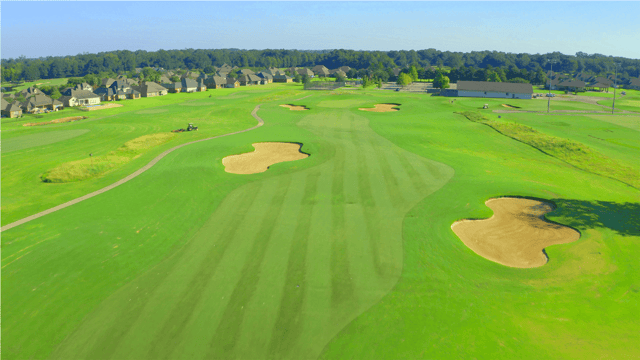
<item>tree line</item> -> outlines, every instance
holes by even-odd
[[[472,78],[478,70],[492,69],[502,81],[510,78],[509,73],[520,72],[522,79],[531,79],[531,73],[547,72],[553,64],[553,71],[567,73],[585,72],[597,75],[611,74],[615,71],[615,63],[619,63],[618,72],[621,79],[640,76],[640,60],[579,52],[574,55],[565,55],[558,52],[543,54],[509,53],[494,51],[452,52],[433,49],[420,50],[384,51],[329,50],[321,51],[268,49],[264,50],[218,49],[211,50],[196,49],[182,50],[134,51],[122,50],[91,54],[87,53],[71,56],[28,59],[23,56],[18,58],[2,59],[0,66],[2,81],[30,81],[38,79],[77,77],[104,72],[110,72],[120,74],[132,71],[136,68],[193,69],[209,69],[226,64],[243,68],[288,67],[310,67],[321,64],[332,70],[345,65],[355,69],[368,70],[369,74],[376,72],[381,76],[386,69],[415,67],[425,69],[432,67],[456,69],[475,69]],[[462,77],[467,76],[467,72],[458,74]]]

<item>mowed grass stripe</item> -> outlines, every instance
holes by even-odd
[[[227,227],[232,226],[237,229],[232,236],[223,241],[229,241],[229,247],[217,266],[216,271],[203,288],[201,299],[189,309],[190,317],[177,339],[173,340],[175,344],[167,358],[203,358],[209,351],[212,339],[216,336],[216,331],[225,314],[227,306],[233,306],[231,297],[243,276],[243,270],[250,257],[255,244],[254,240],[259,237],[260,226],[255,226],[256,223],[261,224],[278,192],[278,181],[262,181],[261,191],[256,193],[249,187],[243,187],[235,191],[246,191],[253,194],[255,199],[247,209],[245,217],[241,223],[236,225],[218,223],[217,226]]]
[[[369,143],[375,154],[381,169],[381,173],[386,186],[386,190],[389,195],[393,209],[398,210],[402,208],[404,199],[399,187],[398,181],[388,161],[384,151],[373,136],[368,137]]]
[[[241,277],[234,289],[214,336],[211,341],[209,351],[204,358],[211,359],[225,359],[233,357],[236,343],[238,339],[245,312],[244,308],[250,301],[260,279],[259,270],[265,255],[268,246],[282,210],[282,206],[291,183],[291,176],[278,177],[276,189],[269,208],[264,209],[266,213],[261,222],[257,235],[253,241],[253,246],[247,258],[241,273]]]
[[[299,254],[291,254],[290,250],[294,241],[305,241],[306,238],[297,236],[296,231],[298,224],[297,220],[304,208],[302,204],[308,179],[308,172],[298,172],[291,175],[291,184],[287,193],[277,225],[273,232],[265,257],[259,270],[261,277],[254,294],[248,304],[244,309],[245,313],[241,331],[236,344],[235,357],[246,359],[266,358],[269,351],[272,331],[278,318],[278,311],[281,307],[283,293],[296,289],[286,285],[288,260],[291,256],[298,258]]]
[[[349,257],[347,251],[345,225],[345,199],[344,192],[345,170],[345,148],[343,144],[344,140],[344,132],[336,132],[333,138],[338,140],[334,165],[332,184],[332,190],[331,190],[333,202],[331,209],[332,219],[332,225],[331,242],[332,246],[331,255],[332,305],[332,317],[339,316],[335,311],[347,302],[353,302],[355,294],[354,286],[349,271]]]
[[[271,332],[271,337],[267,354],[269,359],[278,359],[289,358],[290,352],[295,345],[302,331],[303,319],[303,304],[307,294],[308,284],[306,280],[306,263],[314,201],[317,195],[318,181],[321,175],[317,170],[307,175],[299,214],[296,220],[296,226],[289,252],[286,273],[286,277],[283,287],[282,296],[275,323]]]
[[[184,292],[199,289],[199,287],[189,287],[189,281],[176,281],[172,279],[181,275],[183,271],[175,271],[181,264],[199,262],[194,256],[200,255],[203,260],[210,260],[209,253],[197,247],[197,241],[192,241],[173,256],[134,281],[101,304],[100,308],[88,315],[87,319],[54,354],[52,358],[66,359],[76,356],[86,356],[86,358],[112,358],[115,351],[143,314],[145,308],[154,308],[157,304],[152,303],[154,298],[164,303],[172,299],[185,299]],[[223,202],[218,210],[212,217],[218,222],[239,222],[242,218],[242,209],[253,201],[254,197],[246,194],[237,197],[243,193],[232,193]],[[199,233],[216,230],[205,225]],[[224,246],[217,249],[224,251]],[[233,207],[239,210],[233,212]],[[142,289],[137,290],[141,285]]]

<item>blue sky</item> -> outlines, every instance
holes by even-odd
[[[558,51],[565,54],[574,54],[579,51],[640,59],[640,28],[638,21],[640,2],[606,2],[602,1],[576,2],[295,2],[171,2],[167,1],[121,2],[66,2],[1,1],[1,58],[74,55],[85,52],[93,53],[115,50],[145,50],[199,48],[290,49],[418,50],[432,48],[444,51],[494,50],[517,53],[523,52],[532,54]]]

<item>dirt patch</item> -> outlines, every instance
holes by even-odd
[[[554,205],[537,200],[518,198],[494,198],[484,203],[495,212],[490,219],[476,220],[462,220],[454,223],[451,227],[454,232],[471,250],[487,259],[509,267],[522,268],[538,267],[547,263],[548,259],[544,252],[544,248],[551,245],[573,242],[580,238],[580,233],[572,228],[549,222],[544,219],[544,214],[554,210]]]
[[[67,117],[53,120],[45,122],[30,123],[26,123],[22,125],[24,126],[36,126],[53,124],[71,122],[86,119],[88,118],[85,116],[76,116],[74,117]]]
[[[400,104],[376,104],[374,108],[360,108],[358,109],[363,111],[380,112],[386,112],[399,111],[399,108],[396,107],[402,105]]]
[[[519,109],[521,107],[514,106],[507,104],[502,104],[503,107],[511,108],[515,109]]]
[[[286,107],[293,111],[299,111],[310,110],[303,105],[284,104],[279,106],[284,107]]]
[[[78,107],[79,110],[86,111],[92,111],[106,109],[110,108],[114,108],[124,106],[120,104],[111,103],[109,104],[101,105],[97,106],[85,107]]]
[[[302,153],[300,149],[302,145],[297,143],[266,142],[264,143],[256,143],[252,144],[255,149],[255,152],[228,156],[222,159],[223,164],[226,172],[237,174],[252,174],[264,172],[272,165],[280,162],[293,161],[303,159],[309,156],[309,154]]]

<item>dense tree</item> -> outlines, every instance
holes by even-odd
[[[449,82],[450,84],[450,79],[446,76],[445,76],[440,72],[439,71],[434,80],[433,85],[436,88],[445,89],[450,87]]]
[[[411,76],[405,73],[400,73],[397,80],[397,84],[402,86],[403,87],[411,83],[412,83],[412,81]]]

